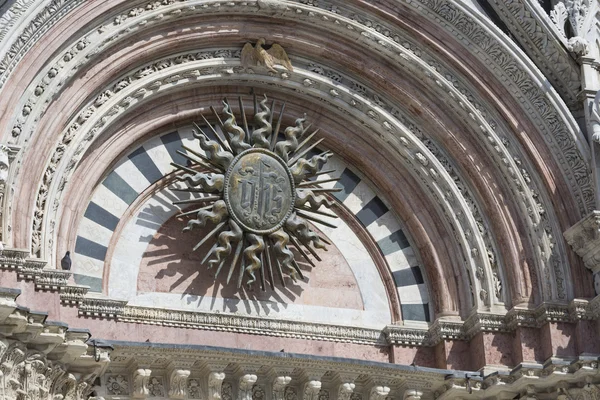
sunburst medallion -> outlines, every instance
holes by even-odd
[[[276,276],[285,288],[285,274],[295,280],[303,277],[292,249],[314,268],[314,263],[308,254],[320,261],[316,249],[326,250],[326,244],[332,244],[312,229],[309,221],[335,228],[317,215],[335,218],[335,214],[325,211],[334,204],[327,193],[341,190],[336,188],[322,188],[320,184],[337,180],[317,178],[334,171],[319,171],[332,154],[329,150],[315,155],[315,149],[323,139],[312,142],[319,129],[307,135],[310,126],[304,127],[305,117],[296,119],[295,124],[284,129],[284,138],[278,140],[285,103],[281,107],[276,125],[273,129],[273,115],[274,101],[269,108],[266,95],[259,104],[254,98],[254,129],[250,133],[241,96],[238,101],[243,126],[239,126],[226,98],[223,102],[223,120],[212,106],[212,112],[221,129],[221,134],[202,116],[215,141],[196,124],[193,133],[205,155],[185,146],[178,152],[189,160],[189,166],[172,164],[182,172],[177,179],[186,183],[185,187],[175,189],[202,195],[193,199],[174,202],[174,204],[202,203],[206,206],[180,214],[180,216],[192,216],[183,231],[187,232],[213,224],[214,228],[195,245],[194,252],[216,235],[216,242],[201,263],[216,269],[215,280],[229,259],[228,284],[237,270],[237,287],[240,288],[245,278],[249,286],[258,280],[265,291],[267,281],[274,289]]]

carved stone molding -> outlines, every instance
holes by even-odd
[[[595,210],[576,224],[564,232],[564,236],[575,252],[583,259],[585,266],[595,273],[600,272],[600,211]]]
[[[288,385],[292,378],[280,380],[270,388],[266,387],[266,398],[278,399],[283,387],[287,387],[284,398],[290,400],[306,396],[324,399],[332,396],[330,384],[314,379],[316,375],[327,377],[336,376],[347,382],[349,376],[357,377],[352,384],[340,385],[339,391],[344,399],[350,393],[353,400],[364,399],[381,400],[396,398],[415,400],[440,398],[445,399],[454,399],[458,397],[475,398],[513,398],[524,393],[530,384],[548,389],[547,393],[558,392],[560,387],[568,390],[580,388],[583,382],[600,383],[597,355],[584,356],[574,359],[551,358],[543,364],[521,364],[511,370],[495,370],[488,374],[477,371],[458,371],[374,362],[361,363],[356,360],[333,359],[324,357],[296,355],[292,357],[283,353],[249,352],[242,350],[210,349],[202,347],[170,348],[163,345],[155,347],[146,343],[134,344],[123,342],[114,342],[113,361],[111,365],[111,376],[126,376],[135,370],[138,360],[161,360],[162,365],[190,365],[188,383],[188,398],[224,398],[248,389],[255,376],[258,382],[267,382],[273,371],[284,369],[292,371],[294,385]],[[248,363],[259,366],[251,379],[240,378],[225,381],[226,373],[214,372],[214,368],[207,368],[205,363],[212,364],[216,360],[227,360],[229,366],[224,368],[229,371],[237,371]],[[166,382],[173,372],[158,368],[151,375],[158,382]],[[208,388],[202,388],[201,381],[208,382]],[[121,387],[128,387],[126,383],[122,383]]]
[[[512,32],[514,37],[536,64],[546,75],[569,106],[574,109],[580,109],[581,105],[577,96],[581,86],[580,69],[571,57],[565,47],[566,41],[548,17],[537,1],[515,0],[495,0],[489,2]]]

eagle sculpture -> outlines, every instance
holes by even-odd
[[[267,50],[262,47],[265,43],[265,38],[260,38],[254,47],[249,42],[244,45],[241,54],[241,63],[244,68],[248,68],[253,66],[262,65],[272,72],[277,72],[274,67],[277,65],[281,65],[291,72],[293,68],[285,50],[279,44],[274,44]]]

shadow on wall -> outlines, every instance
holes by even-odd
[[[217,276],[217,266],[209,269],[208,261],[202,263],[207,253],[211,250],[215,240],[209,240],[194,252],[193,248],[216,226],[211,224],[202,229],[195,229],[190,232],[182,232],[188,221],[185,217],[173,216],[167,219],[167,215],[173,213],[160,206],[147,205],[139,214],[136,223],[158,231],[152,236],[143,236],[138,239],[148,244],[140,265],[137,286],[138,293],[179,293],[188,305],[194,304],[199,305],[206,301],[210,301],[210,309],[214,310],[217,306],[216,299],[221,297],[223,306],[222,311],[269,314],[271,312],[276,312],[290,304],[320,305],[330,307],[364,309],[359,289],[355,277],[343,256],[334,246],[329,246],[329,251],[319,251],[322,261],[316,263],[316,268],[312,268],[299,254],[295,252],[296,259],[305,279],[294,282],[289,276],[284,276],[285,288],[277,272],[273,270],[275,285],[272,289],[266,281],[265,290],[261,290],[260,279],[249,288],[246,284],[247,280],[245,275],[241,288],[237,289],[240,270],[239,262],[234,271],[229,271],[234,256],[232,251]]]

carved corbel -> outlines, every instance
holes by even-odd
[[[257,380],[257,376],[254,374],[246,374],[241,376],[239,380],[239,384],[238,397],[239,400],[252,400],[253,387]]]
[[[208,394],[209,400],[220,400],[222,393],[222,383],[226,376],[224,372],[210,372],[208,379]]]
[[[348,382],[341,384],[338,391],[338,400],[350,400],[351,396],[354,391],[355,387],[356,387],[354,383]]]
[[[183,399],[187,397],[187,380],[190,374],[190,370],[180,369],[174,369],[170,375],[169,386],[169,390],[168,394],[170,399]]]
[[[285,389],[290,383],[292,379],[290,376],[278,376],[274,379],[273,384],[273,400],[284,400],[285,396]]]
[[[387,386],[375,386],[371,389],[370,393],[369,400],[385,400],[386,398],[390,393],[391,389]]]
[[[403,400],[420,400],[423,393],[420,391],[410,389],[405,391],[403,396]]]
[[[304,389],[303,399],[306,400],[318,400],[318,396],[321,389],[322,385],[321,381],[317,380],[310,380],[305,384]]]
[[[133,391],[132,398],[146,398],[149,394],[149,390],[148,385],[150,380],[151,370],[149,369],[137,369],[133,374]]]
[[[600,272],[600,211],[596,210],[590,214],[573,226],[564,232],[564,237],[578,255],[583,259],[585,266],[595,273]]]

